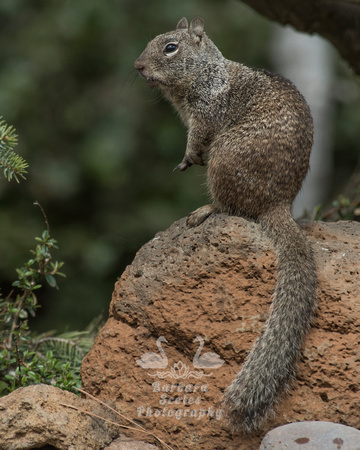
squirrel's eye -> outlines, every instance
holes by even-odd
[[[178,45],[174,43],[170,43],[166,45],[165,50],[165,54],[170,54],[176,52],[178,49]]]

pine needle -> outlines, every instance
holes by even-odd
[[[117,411],[113,408],[108,405],[104,402],[98,399],[89,393],[79,388],[74,387],[76,390],[89,397],[98,403],[104,406],[113,412],[121,418],[131,423],[134,427],[119,424],[111,421],[102,417],[76,407],[77,406],[65,404],[60,403],[63,406],[69,407],[85,414],[104,420],[104,421],[123,428],[145,434],[154,438],[167,450],[173,450],[171,447],[153,433],[149,432],[144,428],[131,419],[130,419]]]
[[[28,164],[25,159],[15,153],[13,149],[17,144],[18,140],[15,128],[12,126],[8,126],[4,120],[0,116],[0,165],[3,169],[5,178],[9,181],[13,178],[19,183],[19,177],[25,179],[25,175],[27,172]]]

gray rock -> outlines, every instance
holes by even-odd
[[[107,447],[103,450],[155,450],[159,448],[161,448],[160,447],[144,442],[130,438],[124,437],[120,437],[111,443],[110,446]]]
[[[300,422],[285,425],[272,430],[265,436],[260,446],[260,450],[283,450],[287,449],[292,450],[360,450],[360,431],[354,428],[339,424],[330,422],[310,421],[312,422]]]

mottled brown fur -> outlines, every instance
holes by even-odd
[[[291,206],[309,168],[309,157],[312,145],[313,129],[311,114],[303,97],[290,81],[278,75],[262,70],[251,69],[241,64],[225,59],[205,33],[203,19],[195,18],[189,26],[185,18],[180,21],[176,30],[159,36],[149,43],[145,50],[135,63],[135,67],[151,86],[158,87],[179,112],[188,129],[188,140],[184,159],[175,169],[185,170],[193,164],[203,164],[206,157],[208,166],[208,188],[215,203],[200,208],[188,217],[189,226],[196,226],[212,213],[218,211],[244,216],[259,222],[276,248],[278,259],[278,279],[269,317],[263,333],[255,343],[241,370],[224,394],[224,401],[233,430],[253,431],[260,427],[294,376],[303,340],[310,326],[316,303],[316,271],[311,247],[304,234],[291,217]]]

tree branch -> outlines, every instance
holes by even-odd
[[[288,24],[293,26],[296,29],[310,34],[317,33],[327,39],[336,47],[340,54],[352,67],[357,74],[360,75],[360,0],[274,0],[270,1],[266,0],[242,0],[248,5],[259,13],[274,21],[276,21],[284,25]]]

